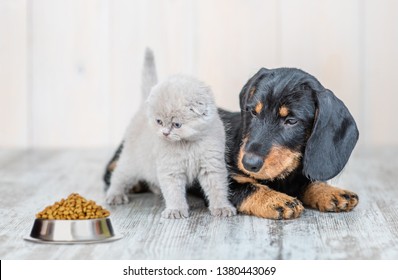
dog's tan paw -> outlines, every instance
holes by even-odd
[[[304,204],[323,212],[336,212],[351,211],[357,205],[359,200],[358,195],[352,192],[334,187],[322,182],[315,182],[308,186],[302,196],[302,201]]]
[[[257,188],[255,192],[249,196],[242,202],[238,208],[239,211],[243,213],[269,219],[291,219],[296,218],[300,216],[304,209],[304,208],[299,200],[295,198],[279,192],[272,190],[265,186],[256,184]]]
[[[163,218],[170,219],[175,219],[188,218],[189,216],[188,209],[171,209],[167,208],[161,213],[161,217]]]

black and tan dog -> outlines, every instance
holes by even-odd
[[[300,70],[291,68],[282,68],[270,70],[262,68],[248,81],[240,93],[240,104],[241,112],[234,113],[223,110],[218,110],[227,130],[226,159],[230,176],[230,199],[240,212],[270,219],[287,219],[299,217],[304,209],[302,204],[321,211],[336,212],[352,210],[358,204],[358,196],[354,193],[331,186],[324,181],[334,177],[344,168],[357,141],[359,134],[354,120],[345,105],[331,91],[326,89],[312,76]],[[108,184],[122,147],[121,145],[108,165],[104,180]]]

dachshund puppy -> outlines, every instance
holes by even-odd
[[[330,90],[324,88],[317,79],[301,70],[292,68],[281,68],[270,70],[262,68],[246,83],[240,94],[240,113],[233,113],[222,110],[218,110],[227,129],[227,163],[231,179],[230,188],[230,199],[240,212],[270,219],[287,219],[299,217],[304,209],[302,204],[323,211],[331,212],[350,211],[358,204],[358,197],[355,193],[330,186],[325,181],[334,177],[344,168],[357,141],[359,134],[355,121],[346,107]]]

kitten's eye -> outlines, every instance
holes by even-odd
[[[158,119],[156,119],[157,124],[159,125],[163,125],[163,124],[162,120]]]
[[[173,127],[178,128],[179,128],[183,125],[180,123],[173,123]]]
[[[286,125],[292,126],[296,124],[297,124],[298,120],[293,118],[287,118],[284,123]]]

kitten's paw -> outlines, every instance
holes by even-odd
[[[163,218],[170,219],[175,219],[188,218],[189,215],[188,210],[189,209],[171,209],[167,208],[161,213],[161,217]]]
[[[126,194],[122,193],[118,193],[108,192],[107,196],[106,197],[106,203],[110,205],[117,205],[124,204],[128,203],[129,200]]]
[[[228,217],[236,215],[237,212],[235,207],[231,206],[225,206],[227,207],[213,208],[215,207],[209,208],[211,215],[218,217]]]

